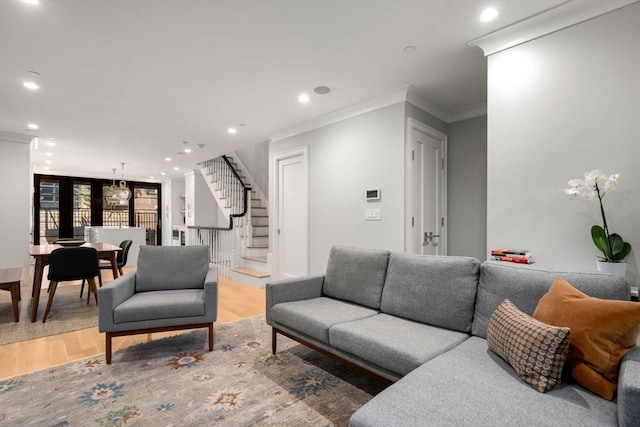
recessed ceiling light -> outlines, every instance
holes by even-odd
[[[51,160],[44,160],[44,163],[49,164],[53,163],[52,162]]]
[[[156,178],[153,176],[148,177],[153,180],[154,179]]]
[[[55,146],[55,142],[50,140],[48,141],[47,141],[46,145],[51,147]]]
[[[160,174],[164,176],[165,174],[166,176],[166,172],[161,172]]]
[[[166,156],[165,161],[170,162],[172,161],[172,158],[171,157],[167,157]]]
[[[184,151],[186,153],[191,153],[192,150],[189,148],[185,148]]]
[[[28,89],[32,90],[36,90],[39,89],[39,82],[40,74],[34,71],[28,71],[26,80],[23,81],[23,86]]]
[[[229,127],[227,131],[228,133],[233,135],[237,133],[237,129],[233,127]]]
[[[300,96],[299,94],[298,100],[300,103],[305,104],[309,102],[310,101],[310,97],[306,94],[301,94]]]
[[[41,2],[38,0],[22,0],[22,2],[28,4],[33,5],[37,5]]]
[[[314,87],[314,92],[321,95],[328,94],[331,90],[329,87],[325,86],[319,86],[315,88]]]
[[[179,166],[178,168],[177,166],[173,168],[176,172],[177,171],[179,170]]]
[[[43,169],[48,170],[50,170],[50,167],[48,166],[44,166]]]
[[[39,86],[37,82],[30,80],[26,80],[23,82],[23,86],[26,88],[31,90],[35,90],[39,89]]]
[[[48,152],[46,153],[45,154],[45,155],[50,157],[54,155],[52,154],[54,153]]]
[[[27,128],[31,130],[38,130],[39,128],[39,126],[37,124],[33,123],[29,123],[28,125],[27,123]]]
[[[485,9],[484,9],[480,16],[480,20],[483,22],[488,22],[493,20],[497,17],[499,13],[497,9],[490,7]]]

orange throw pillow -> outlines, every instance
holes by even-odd
[[[590,297],[577,289],[561,278],[556,278],[550,289],[540,300],[533,315],[535,319],[551,325],[569,327],[571,331],[569,350],[565,366],[577,383],[608,400],[613,399],[617,386],[620,363],[623,356],[635,347],[640,329],[640,302],[609,300]]]

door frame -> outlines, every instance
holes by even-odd
[[[442,214],[443,222],[440,243],[442,246],[442,254],[447,255],[447,231],[448,227],[447,208],[447,140],[448,138],[446,134],[413,118],[409,117],[406,124],[405,141],[405,217],[404,225],[405,231],[405,240],[404,249],[408,254],[411,250],[411,243],[413,238],[412,229],[412,215],[413,201],[411,196],[413,192],[413,187],[412,176],[414,163],[412,160],[412,137],[414,132],[419,132],[436,139],[440,141],[442,149],[442,164],[441,173],[442,175],[440,192],[442,201]]]
[[[308,153],[308,146],[302,146],[282,153],[272,154],[270,163],[271,167],[270,194],[270,209],[273,219],[270,223],[269,230],[271,255],[270,259],[271,273],[272,278],[276,280],[280,278],[280,253],[278,229],[280,221],[280,183],[279,162],[296,157],[301,157],[303,169],[303,178],[305,182],[301,185],[306,190],[306,194],[302,195],[303,199],[300,216],[303,221],[303,229],[304,231],[300,237],[303,241],[302,246],[307,251],[304,257],[306,264],[304,271],[309,274],[309,176]]]

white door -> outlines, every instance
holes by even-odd
[[[407,246],[407,252],[416,254],[439,255],[446,255],[446,135],[413,119],[408,119],[408,149],[407,158],[408,166],[407,187],[408,191]]]
[[[275,201],[275,250],[276,276],[281,279],[308,275],[308,178],[306,148],[278,155],[274,157],[274,171],[276,175],[275,184],[276,188]]]

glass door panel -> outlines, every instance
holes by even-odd
[[[73,222],[74,238],[84,240],[84,227],[91,225],[91,187],[90,183],[84,183],[75,181],[73,185]]]
[[[60,186],[58,181],[41,181],[39,189],[40,202],[39,221],[39,240],[36,244],[46,245],[52,243],[59,238],[60,218]]]
[[[111,204],[108,198],[111,190],[111,186],[105,184],[103,187],[103,226],[109,226],[120,227],[129,226],[129,206],[128,205]]]
[[[134,204],[135,226],[145,228],[146,232],[146,245],[158,245],[158,192],[157,188],[147,188],[139,186],[136,186],[134,192]]]

